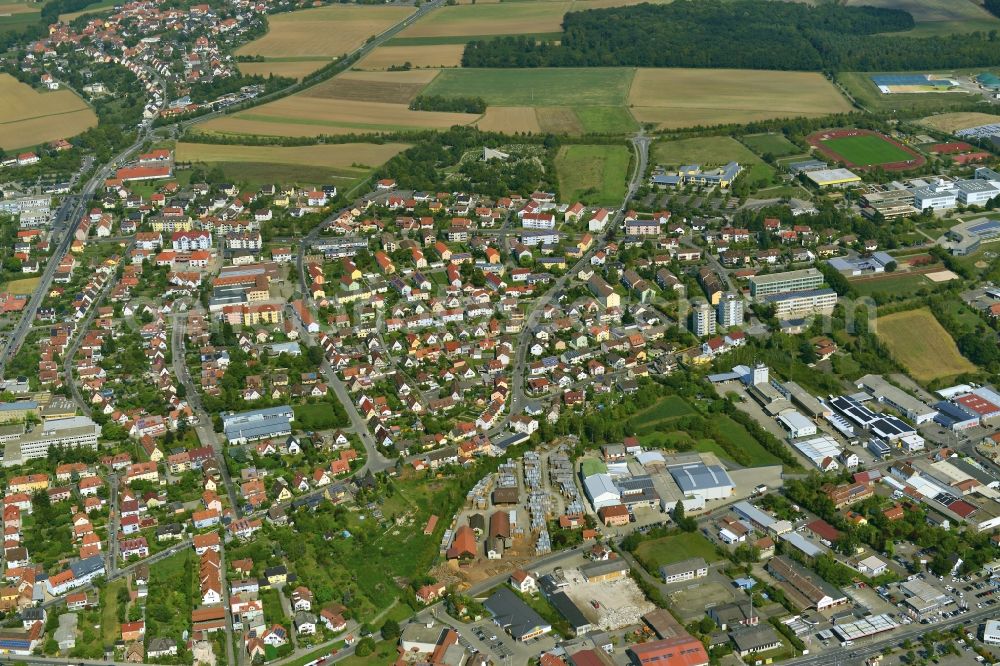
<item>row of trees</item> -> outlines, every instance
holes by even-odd
[[[889,71],[994,65],[1000,61],[996,32],[920,38],[886,36],[914,28],[914,20],[906,11],[865,6],[847,7],[829,2],[813,7],[798,3],[762,3],[751,0],[706,3],[699,0],[683,0],[667,5],[643,5],[567,13],[559,44],[522,36],[470,42],[463,56],[463,67],[641,66],[646,67],[731,67],[753,69],[822,71]]]

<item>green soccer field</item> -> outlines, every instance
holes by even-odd
[[[915,158],[912,154],[876,136],[868,135],[860,135],[827,140],[822,142],[825,147],[834,152],[846,161],[858,166],[869,166],[908,161]]]

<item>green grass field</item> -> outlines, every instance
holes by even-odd
[[[921,274],[893,274],[886,277],[872,279],[850,280],[852,286],[860,295],[870,296],[876,293],[883,293],[891,295],[912,295],[924,287],[930,287],[934,285]]]
[[[877,136],[871,135],[861,135],[830,139],[822,142],[825,147],[841,156],[844,160],[859,166],[869,166],[907,161],[914,158],[911,154],[897,146]]]
[[[655,576],[659,576],[659,567],[671,564],[693,557],[701,557],[710,563],[715,562],[721,559],[717,553],[714,545],[698,532],[672,535],[644,541],[639,545],[634,554],[648,571]]]
[[[589,205],[620,205],[625,193],[631,156],[631,151],[623,145],[572,145],[562,147],[556,156],[555,163],[561,196],[567,200],[580,201]]]
[[[620,107],[591,106],[574,108],[574,111],[586,133],[607,134],[619,134],[630,133],[636,130],[638,125],[627,109]]]
[[[801,150],[781,134],[755,134],[742,137],[742,142],[758,154],[762,155],[769,153],[775,157],[784,157],[797,153]]]
[[[696,414],[695,410],[681,397],[672,395],[660,398],[656,403],[632,416],[631,421],[637,425],[636,434],[641,435],[654,433],[661,429],[668,430],[670,429],[661,427],[675,419]]]
[[[101,614],[101,635],[105,645],[113,645],[120,637],[118,617],[118,591],[126,587],[126,581],[122,579],[109,583],[100,596]]]
[[[596,106],[623,107],[635,70],[628,68],[545,68],[539,69],[445,69],[423,90],[422,94],[450,97],[467,96],[481,97],[491,106],[554,106],[579,107]]]
[[[734,138],[727,136],[711,136],[658,141],[653,144],[651,151],[651,163],[671,167],[694,163],[707,167],[719,166],[731,161],[736,161],[749,170],[749,176],[753,179],[767,179],[773,176],[774,170],[748,148]]]
[[[341,190],[346,189],[367,172],[361,170],[337,169],[305,165],[297,165],[251,162],[215,162],[211,166],[220,168],[227,179],[254,188],[280,180],[292,183],[317,185],[334,184]]]
[[[749,466],[753,467],[777,465],[782,465],[781,461],[761,446],[746,430],[743,426],[729,417],[723,415],[714,419],[718,428],[720,436],[731,446],[746,452],[749,457]],[[727,448],[724,444],[722,448]]]

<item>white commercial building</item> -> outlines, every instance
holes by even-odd
[[[831,436],[823,435],[815,438],[791,443],[795,448],[818,468],[824,471],[828,471],[840,468],[837,460],[841,458],[842,450],[838,443]]]
[[[608,506],[616,505],[621,503],[621,496],[610,475],[601,473],[588,476],[584,480],[584,488],[587,495],[590,500],[595,511]]]
[[[927,186],[918,188],[913,191],[914,197],[914,206],[920,210],[934,209],[937,210],[955,207],[958,199],[958,190],[954,183],[942,181]]]
[[[777,420],[788,433],[789,439],[796,439],[802,437],[808,437],[817,433],[817,428],[815,423],[810,419],[793,409],[789,409],[778,414]]]
[[[1000,645],[1000,621],[996,620],[987,620],[985,624],[982,639],[984,644],[991,645]]]

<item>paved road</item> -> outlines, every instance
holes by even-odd
[[[121,152],[107,164],[97,170],[78,195],[67,195],[56,214],[52,227],[55,250],[49,259],[41,276],[40,282],[23,311],[17,326],[7,339],[5,346],[0,351],[0,377],[4,377],[6,365],[19,350],[32,326],[36,313],[49,289],[58,266],[72,244],[76,230],[83,218],[92,197],[112,171],[114,163],[125,159],[134,152],[138,150],[147,137],[147,132],[140,132],[136,142]]]
[[[401,31],[434,9],[445,4],[445,0],[432,0],[421,6],[412,14],[405,19],[366,41],[363,45],[346,55],[345,60],[355,56],[359,60],[366,55],[397,35]],[[286,96],[300,87],[301,83],[295,83],[285,88],[253,99],[250,105],[240,104],[170,125],[163,126],[158,129],[178,130],[182,132],[192,125],[199,124],[230,113],[234,113],[258,106],[280,97]],[[327,79],[317,79],[302,87],[304,89],[317,84]]]
[[[993,607],[980,610],[971,611],[944,622],[939,622],[926,625],[914,623],[892,633],[886,638],[878,640],[869,639],[860,641],[855,641],[855,645],[849,648],[823,648],[822,652],[789,660],[782,663],[802,666],[835,666],[841,664],[862,664],[866,658],[880,654],[886,650],[897,646],[907,639],[918,643],[921,635],[929,631],[941,631],[959,627],[976,627],[980,622],[995,616],[997,612]]]
[[[511,418],[519,414],[523,410],[526,399],[524,388],[525,368],[527,361],[528,349],[532,340],[532,330],[542,310],[563,292],[568,282],[583,268],[588,265],[594,254],[605,247],[623,222],[625,209],[643,181],[648,163],[648,155],[651,139],[641,130],[632,140],[633,148],[636,158],[633,171],[621,207],[616,211],[608,224],[607,231],[576,263],[573,267],[553,282],[548,290],[537,300],[525,321],[524,327],[519,336],[511,369],[512,379],[511,404],[503,419],[490,432],[491,436],[499,435],[506,429]]]
[[[370,470],[374,473],[384,471],[395,466],[395,460],[387,458],[379,449],[365,419],[361,416],[344,383],[324,358],[319,370],[324,376],[328,385],[342,404],[351,422],[351,430],[359,436],[366,449],[367,459],[363,470]],[[293,322],[301,338],[311,344],[315,344],[313,336],[304,329],[292,310],[291,305],[286,305],[285,317]]]
[[[172,318],[171,352],[174,375],[185,388],[185,397],[197,421],[193,426],[202,447],[210,447],[214,450],[221,474],[229,499],[237,518],[243,515],[226,462],[220,437],[214,432],[212,419],[201,403],[199,389],[192,380],[186,361],[185,333],[188,313],[179,313]],[[200,306],[190,310],[196,313]]]
[[[100,306],[113,286],[118,281],[113,277],[108,277],[98,296],[90,306],[86,316],[83,320],[76,323],[71,345],[65,354],[63,365],[64,380],[69,389],[74,400],[81,411],[89,417],[93,415],[90,404],[86,401],[79,388],[74,371],[76,355],[83,338],[87,334]],[[123,263],[132,244],[131,240],[122,255]]]
[[[105,581],[110,582],[127,576],[136,568],[142,565],[152,565],[188,548],[193,547],[189,537],[147,558],[139,560],[108,574]],[[40,604],[40,608],[48,608],[65,603],[66,595],[50,598]],[[95,586],[91,583],[74,589],[70,592],[87,591]]]

